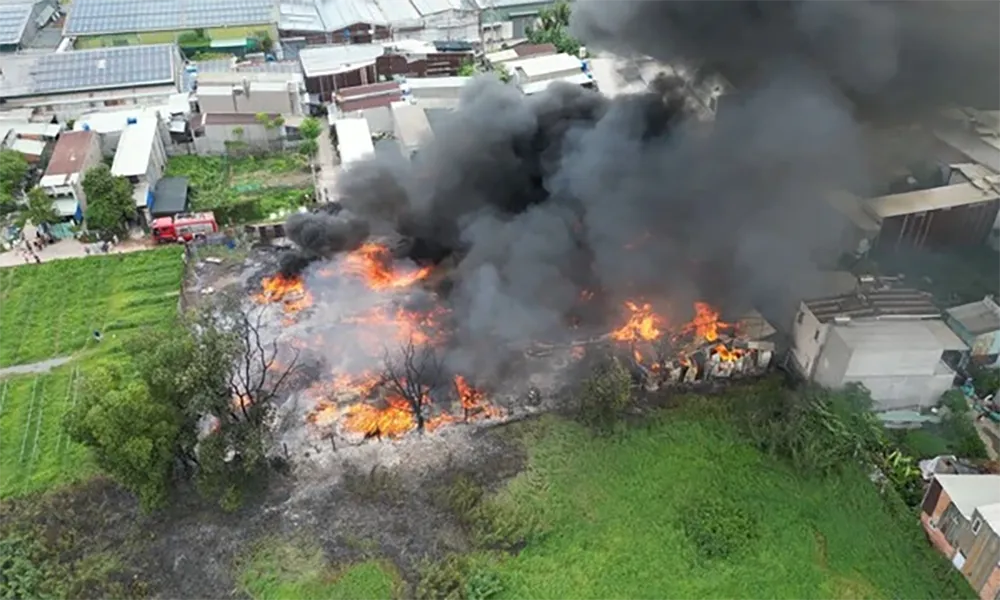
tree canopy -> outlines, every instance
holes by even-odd
[[[534,44],[539,44],[552,43],[560,53],[566,53],[574,55],[578,54],[581,44],[573,37],[568,32],[571,9],[569,3],[562,1],[551,7],[541,10],[539,14],[539,25],[528,30],[528,40]]]
[[[52,200],[40,187],[35,187],[28,192],[27,199],[27,206],[23,216],[37,226],[42,223],[53,223],[58,221],[58,216],[52,205]]]
[[[0,150],[0,202],[6,203],[13,201],[15,193],[19,191],[26,175],[28,171],[29,165],[23,154],[14,150],[8,149]]]
[[[101,164],[92,168],[86,172],[82,183],[87,202],[85,217],[88,229],[98,232],[102,237],[124,234],[127,229],[127,220],[135,217],[135,203],[132,197],[132,187],[127,179],[112,176],[109,166]]]

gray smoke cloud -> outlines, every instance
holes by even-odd
[[[342,205],[376,231],[392,230],[412,239],[411,258],[454,260],[453,285],[446,299],[456,323],[454,348],[448,358],[454,369],[492,375],[506,353],[538,339],[555,340],[587,334],[567,324],[585,290],[598,291],[607,323],[619,324],[621,302],[642,297],[679,319],[688,319],[692,300],[704,299],[722,306],[731,318],[738,311],[776,301],[788,282],[815,275],[817,255],[835,255],[842,233],[831,219],[824,195],[844,188],[863,193],[869,186],[865,148],[842,86],[876,97],[911,97],[884,91],[893,80],[907,81],[898,44],[908,25],[891,6],[870,4],[850,10],[775,3],[597,2],[575,2],[573,29],[587,44],[660,58],[693,57],[721,67],[766,62],[740,91],[742,101],[710,122],[700,121],[686,106],[682,81],[662,78],[646,92],[610,98],[572,85],[554,85],[545,93],[529,97],[491,77],[479,77],[465,88],[459,107],[422,146],[412,163],[374,159],[344,172],[338,189]],[[327,256],[342,245],[343,227],[335,217],[313,215],[296,218],[293,237],[310,254]],[[822,60],[802,58],[802,45]],[[878,34],[895,33],[887,42]]]
[[[838,1],[824,0],[760,1],[672,0],[668,2],[622,2],[602,0],[575,1],[570,29],[588,44],[628,54],[644,54],[663,61],[689,60],[730,77],[738,87],[786,69],[791,62],[829,77],[864,107],[896,115],[932,110],[951,102],[994,110],[1000,103],[1000,3],[987,1]]]

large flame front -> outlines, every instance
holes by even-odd
[[[286,314],[293,315],[312,305],[313,301],[312,295],[306,290],[302,277],[289,277],[279,274],[272,277],[263,278],[261,284],[261,292],[253,296],[258,303],[282,303]]]
[[[432,270],[427,266],[413,271],[398,273],[393,267],[391,251],[386,246],[372,242],[368,242],[346,256],[345,265],[347,271],[362,277],[368,287],[375,290],[407,287],[427,277]]]
[[[695,315],[692,320],[682,328],[682,333],[692,333],[698,338],[708,342],[713,342],[719,339],[719,332],[723,329],[732,329],[731,325],[720,320],[719,313],[708,304],[704,302],[698,302],[694,302]]]
[[[639,304],[629,301],[624,304],[631,314],[626,324],[620,328],[611,332],[610,337],[618,341],[652,341],[658,339],[662,334],[663,319],[653,311],[651,304]]]
[[[394,438],[405,434],[416,426],[415,418],[409,403],[403,398],[394,395],[386,398],[386,407],[381,409],[367,403],[357,403],[347,408],[343,424],[346,430],[362,434],[368,437],[385,437]]]

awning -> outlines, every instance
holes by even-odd
[[[150,212],[153,217],[168,216],[185,212],[188,205],[188,179],[181,177],[166,177],[160,179],[155,186],[153,203]]]

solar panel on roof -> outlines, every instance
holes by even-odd
[[[31,15],[32,9],[32,4],[4,4],[0,5],[0,44],[18,44],[21,40],[21,36],[27,22]]]
[[[100,50],[48,54],[40,57],[32,69],[33,93],[54,93],[71,91],[79,89],[93,89],[147,84],[173,80],[174,75],[173,68],[174,48],[169,45],[155,45],[104,49]]]
[[[276,20],[275,0],[74,0],[70,7],[65,30],[65,35],[93,35],[160,30],[172,30],[219,27],[272,23]]]

